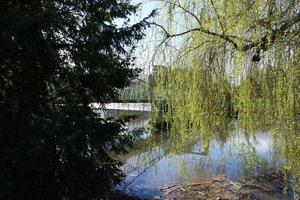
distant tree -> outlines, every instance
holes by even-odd
[[[117,97],[117,90],[127,85],[131,79],[135,77],[138,71],[129,68],[133,60],[132,53],[136,42],[144,37],[143,31],[147,26],[147,18],[136,24],[129,26],[129,16],[136,13],[138,7],[131,4],[129,0],[20,0],[14,1],[8,0],[0,2],[0,159],[0,199],[97,199],[105,197],[107,192],[121,179],[122,175],[118,167],[121,163],[115,161],[109,157],[107,150],[120,151],[124,150],[124,145],[131,143],[131,139],[119,133],[123,131],[121,124],[116,121],[107,121],[96,116],[88,105],[93,102],[105,103]],[[124,19],[124,24],[121,28],[115,21],[119,19]]]

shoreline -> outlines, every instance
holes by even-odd
[[[251,199],[281,199],[293,199],[293,193],[285,182],[284,174],[280,171],[268,171],[247,177],[246,177],[234,182],[224,176],[218,176],[213,178],[209,178],[197,183],[192,183],[180,185],[173,185],[162,189],[162,199],[168,200],[175,199],[179,200],[190,199],[209,200],[210,199]],[[285,189],[288,191],[284,194]]]

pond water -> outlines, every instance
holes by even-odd
[[[151,128],[151,113],[147,111],[132,111],[108,110],[102,115],[111,117],[129,115],[134,115],[137,117],[126,124],[129,132],[138,128],[143,128],[144,133],[141,138],[127,154],[123,155],[115,155],[115,159],[119,159],[125,163],[122,169],[126,175],[125,180],[115,188],[120,192],[144,198],[155,198],[160,196],[161,188],[174,184],[184,183],[199,182],[205,178],[212,177],[222,174],[233,180],[252,174],[261,170],[272,169],[278,168],[284,164],[285,160],[274,148],[272,136],[272,132],[266,130],[257,132],[253,135],[249,135],[239,128],[238,121],[233,121],[230,133],[225,137],[217,135],[210,140],[209,146],[207,152],[203,152],[203,143],[200,138],[194,136],[180,143],[171,139],[166,132],[159,132]]]

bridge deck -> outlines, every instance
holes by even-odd
[[[146,111],[150,112],[151,110],[151,103],[107,103],[109,104],[105,104],[105,108],[109,110],[120,110],[137,111]],[[92,108],[98,109],[101,108],[100,104],[96,103],[93,103],[91,104]]]

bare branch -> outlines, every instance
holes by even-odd
[[[161,25],[154,22],[150,22],[149,25],[154,25],[162,29],[167,38],[171,37],[170,36],[170,35],[166,29]]]
[[[196,32],[198,31],[206,34],[218,37],[225,40],[233,45],[235,49],[238,49],[238,46],[236,42],[231,39],[231,37],[226,35],[213,32],[210,31],[206,29],[202,28],[196,28],[190,29],[186,31],[179,33],[174,34],[170,34],[163,26],[154,22],[153,22],[149,24],[155,25],[161,28],[164,32],[166,36],[166,38],[171,38],[180,36],[185,35],[189,33]]]
[[[197,21],[200,26],[201,24],[201,20],[192,12],[186,8],[184,7],[178,2],[178,4],[172,1],[162,0],[154,0],[152,1],[157,1],[166,3],[177,7],[181,9],[185,12],[189,14]]]
[[[242,51],[246,51],[251,49],[255,47],[259,47],[260,49],[265,50],[267,45],[269,44],[273,44],[278,37],[278,36],[282,35],[286,34],[285,33],[289,28],[295,24],[300,22],[300,14],[298,14],[298,15],[283,22],[282,21],[282,25],[278,28],[273,30],[270,35],[266,35],[262,37],[259,41],[253,42],[243,46],[241,49]]]
[[[182,6],[181,5],[180,3],[178,4],[173,3],[173,5],[174,5],[180,8],[184,11],[189,14],[198,22],[199,26],[201,26],[201,20],[192,12],[186,8]]]
[[[211,3],[214,10],[216,14],[220,25],[223,32],[223,34],[225,34],[225,30],[219,15],[215,6],[213,0],[211,0]]]

